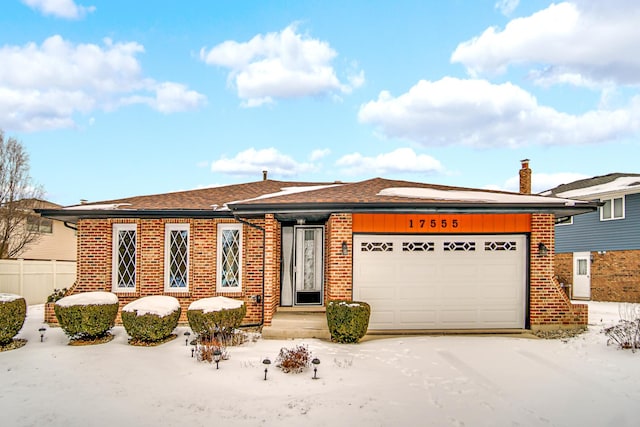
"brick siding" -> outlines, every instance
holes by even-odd
[[[640,250],[624,250],[623,251],[591,252],[592,261],[591,266],[591,299],[595,301],[607,301],[640,303]],[[573,283],[573,253],[563,253],[556,256],[555,273],[561,282],[569,284]]]
[[[529,308],[530,326],[532,330],[567,328],[579,326],[586,326],[588,321],[588,306],[584,304],[573,304],[561,287],[554,274],[554,216],[550,214],[532,214],[530,245],[530,277]],[[540,256],[538,248],[539,243],[544,243],[549,250],[547,256]]]
[[[186,313],[188,307],[194,300],[215,296],[223,296],[243,300],[248,308],[244,323],[258,323],[261,319],[261,305],[253,301],[252,296],[262,295],[262,230],[243,225],[243,249],[244,255],[242,277],[242,292],[217,293],[216,288],[216,261],[217,227],[218,223],[233,223],[233,220],[205,219],[85,219],[78,222],[78,260],[77,283],[73,293],[96,291],[112,292],[112,228],[115,223],[137,223],[136,292],[117,292],[121,307],[138,298],[150,295],[170,295],[179,299],[182,309],[181,322],[187,322]],[[189,246],[190,255],[189,266],[189,292],[166,292],[164,285],[164,240],[166,223],[190,223]],[[265,221],[255,221],[256,225],[262,226]]]

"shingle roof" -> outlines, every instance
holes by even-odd
[[[282,188],[327,185],[327,183],[292,182],[272,180],[261,181],[184,191],[160,194],[139,196],[88,203],[67,207],[71,209],[76,208],[87,209],[100,206],[115,205],[122,209],[145,210],[163,210],[170,209],[177,210],[181,209],[192,210],[211,210],[212,206],[216,205],[221,208],[226,204],[234,201],[252,199],[267,194],[280,192]]]
[[[416,210],[427,211],[455,209],[491,211],[500,210],[548,212],[575,214],[596,209],[587,202],[576,202],[563,199],[507,192],[456,187],[414,182],[376,178],[354,183],[329,183],[293,182],[268,180],[188,191],[134,197],[82,204],[59,209],[43,210],[43,215],[62,218],[66,221],[74,222],[83,217],[161,217],[168,216],[191,217],[214,217],[238,215],[260,215],[266,213],[290,214],[294,212],[323,213],[338,211],[381,211]]]
[[[546,191],[540,194],[555,196],[571,192],[575,192],[576,190],[587,189],[594,187],[598,187],[601,189],[605,189],[607,184],[609,184],[621,178],[633,178],[637,176],[638,180],[632,179],[628,182],[628,186],[640,186],[640,174],[630,173],[612,173],[579,180],[569,183],[560,185],[552,189]],[[590,194],[586,190],[585,195]]]

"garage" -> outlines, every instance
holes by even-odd
[[[399,234],[353,234],[353,299],[368,302],[372,308],[369,330],[404,329],[521,329],[525,327],[527,272],[527,236],[523,234],[477,235],[437,234],[421,235]]]

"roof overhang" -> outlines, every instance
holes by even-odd
[[[160,209],[146,210],[124,209],[36,209],[42,216],[70,223],[76,223],[81,219],[132,218],[252,218],[262,217],[266,214],[273,214],[281,221],[294,221],[298,219],[304,219],[312,221],[322,221],[335,212],[356,213],[402,213],[425,214],[454,213],[465,214],[546,213],[561,218],[595,211],[603,203],[594,201],[582,202],[576,204],[540,203],[516,204],[512,203],[464,203],[442,202],[370,203],[294,203],[282,204],[266,203],[262,204],[252,203],[248,204],[238,203],[228,205],[229,209],[217,210],[183,209]]]
[[[221,210],[175,209],[132,210],[121,210],[115,209],[111,210],[101,209],[92,210],[88,209],[36,209],[37,213],[44,217],[55,219],[69,223],[76,223],[81,219],[131,218],[147,218],[151,219],[156,218],[233,218],[233,213],[228,210]]]

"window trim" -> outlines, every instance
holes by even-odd
[[[219,223],[217,226],[216,262],[216,292],[223,293],[242,293],[243,289],[243,227],[241,223]],[[239,285],[236,287],[222,287],[222,239],[221,237],[224,230],[239,230],[238,253],[238,265]]]
[[[626,214],[626,204],[625,197],[624,195],[620,197],[613,197],[606,199],[601,199],[600,201],[605,203],[610,201],[609,208],[610,218],[604,218],[604,210],[605,206],[604,205],[600,207],[600,221],[607,221],[620,220],[625,218]],[[615,200],[619,199],[622,201],[622,215],[618,217],[615,217]]]
[[[40,234],[53,234],[53,220],[48,218],[44,218],[40,216],[31,215],[27,217],[27,226],[26,224],[27,231]]]
[[[181,293],[188,293],[190,290],[190,283],[189,279],[190,273],[190,240],[191,236],[189,223],[166,223],[165,226],[164,253],[164,292]],[[187,251],[186,258],[187,262],[186,283],[184,288],[171,287],[169,282],[171,254],[170,251],[170,237],[173,231],[187,231]]]
[[[137,248],[138,244],[138,240],[137,223],[113,223],[112,246],[112,292],[137,292],[137,284],[138,252]],[[118,277],[119,252],[118,248],[120,243],[119,234],[120,231],[135,231],[136,241],[134,264],[134,288],[126,287],[120,287]]]

